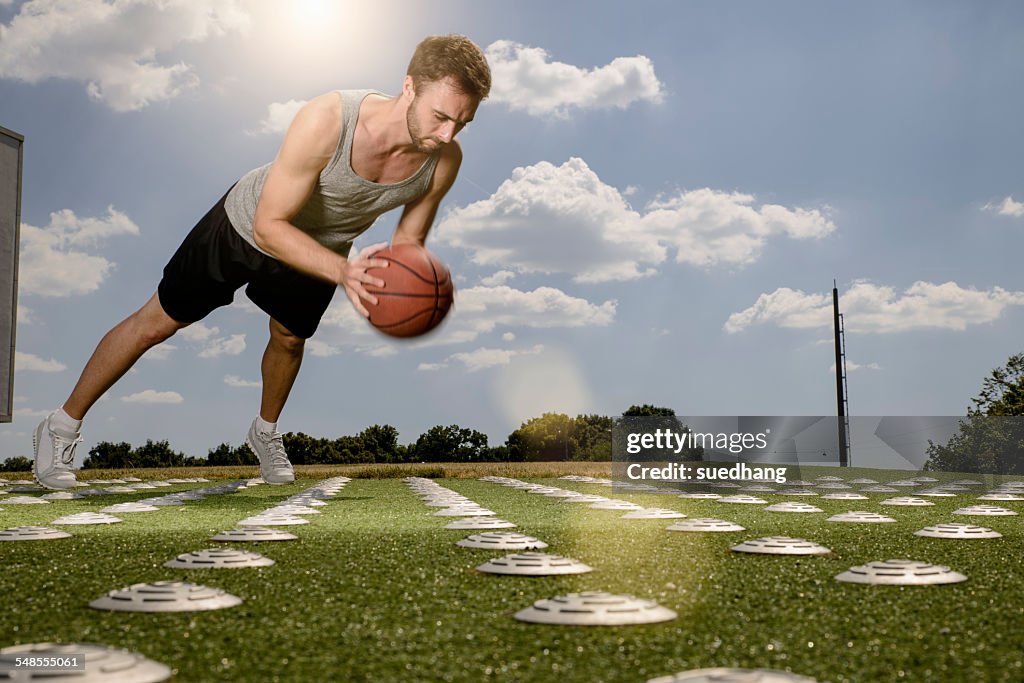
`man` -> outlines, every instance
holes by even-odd
[[[108,332],[99,343],[67,401],[39,424],[34,435],[34,476],[45,488],[64,489],[76,485],[71,467],[82,421],[91,406],[150,348],[232,300],[235,290],[245,283],[247,296],[269,315],[270,338],[262,359],[262,394],[259,412],[245,440],[259,459],[262,478],[270,484],[284,484],[295,479],[276,425],[301,364],[305,339],[312,336],[338,285],[343,288],[358,312],[368,317],[363,301],[377,302],[364,285],[383,286],[383,282],[366,271],[388,263],[372,256],[387,244],[377,244],[349,257],[352,240],[368,228],[381,213],[404,205],[392,242],[423,244],[442,200],[456,178],[462,155],[455,136],[472,118],[490,88],[490,71],[481,49],[465,37],[430,36],[416,47],[399,96],[390,97],[371,91],[337,91],[314,98],[297,113],[273,162],[244,175],[192,230],[167,265],[157,291],[144,306]]]

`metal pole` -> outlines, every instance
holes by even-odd
[[[839,456],[839,466],[844,467],[849,465],[848,458],[845,407],[843,379],[843,354],[841,346],[840,321],[838,291],[835,281],[832,292],[833,304],[836,378]]]

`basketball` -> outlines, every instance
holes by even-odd
[[[377,297],[378,303],[364,302],[371,324],[377,329],[390,336],[404,338],[420,336],[435,328],[445,317],[453,303],[454,288],[449,271],[435,256],[424,247],[411,244],[400,244],[385,248],[373,254],[373,258],[389,261],[387,268],[369,268],[366,273],[383,280],[385,284],[383,288],[367,285],[365,290]]]

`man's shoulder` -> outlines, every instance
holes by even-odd
[[[299,111],[306,111],[310,114],[318,117],[322,116],[328,118],[332,116],[336,119],[342,108],[343,102],[341,91],[331,91],[314,97],[306,102]]]
[[[450,167],[457,171],[463,157],[463,153],[459,141],[454,139],[442,147],[438,161],[438,166],[445,166]]]
[[[340,134],[341,126],[341,110],[342,104],[337,93],[328,93],[315,97],[305,103],[298,111],[293,119],[292,130],[315,146],[323,145],[332,149]]]
[[[431,181],[431,192],[443,195],[452,186],[459,171],[462,159],[462,151],[458,141],[453,140],[441,148]]]

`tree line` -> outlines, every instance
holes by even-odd
[[[925,466],[926,470],[981,473],[986,474],[1024,474],[1024,352],[1010,356],[1005,365],[993,369],[984,380],[979,395],[973,399],[966,416],[959,424],[959,431],[946,445],[930,443],[927,451],[929,458]]]
[[[300,432],[283,433],[284,446],[293,464],[352,464],[373,463],[571,461],[610,461],[612,457],[612,431],[616,418],[593,414],[573,417],[559,413],[545,413],[525,422],[508,436],[504,444],[491,446],[485,433],[458,425],[436,425],[419,435],[415,442],[400,445],[398,429],[390,425],[373,425],[353,436],[347,435],[334,438],[319,438]],[[209,451],[206,457],[191,456],[174,450],[167,441],[148,441],[137,448],[126,442],[99,442],[91,448],[83,464],[83,469],[120,469],[127,468],[256,465],[257,459],[247,446],[222,443]],[[623,417],[661,417],[675,421],[673,409],[644,404],[631,406],[623,413]],[[29,458],[15,457],[0,464],[0,471],[23,471],[32,469]]]

